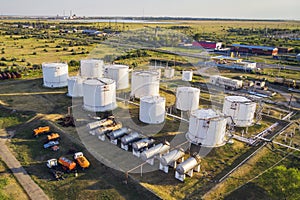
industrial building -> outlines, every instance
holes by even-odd
[[[222,45],[222,43],[220,42],[204,41],[200,41],[198,42],[196,41],[192,43],[192,46],[195,47],[201,47],[205,49],[221,49]]]
[[[229,69],[241,70],[246,71],[250,71],[248,72],[255,70],[256,68],[257,63],[255,62],[247,61],[243,61],[243,59],[239,58],[230,57],[226,56],[215,56],[217,57],[212,57],[212,59],[218,67],[221,67]]]
[[[210,84],[220,87],[226,87],[224,88],[234,90],[241,89],[243,86],[243,82],[242,80],[238,80],[225,77],[217,75],[213,75],[215,76],[210,76],[209,81]]]
[[[255,54],[260,55],[264,55],[268,56],[277,55],[278,53],[278,48],[272,47],[260,46],[246,45],[236,44],[232,44],[231,49],[231,51],[242,53]]]

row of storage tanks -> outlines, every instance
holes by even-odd
[[[63,63],[47,63],[43,65],[44,86],[49,87],[63,87],[68,85],[68,95],[74,97],[83,97],[84,107],[87,111],[100,112],[116,109],[116,90],[125,89],[129,87],[129,70],[128,66],[122,65],[113,65],[105,66],[102,60],[91,60],[82,60],[80,68],[80,76],[72,77],[68,77],[68,65]],[[256,108],[256,103],[242,96],[227,96],[225,99],[222,114],[212,109],[205,109],[199,110],[199,105],[200,89],[191,87],[178,87],[176,91],[176,108],[182,111],[187,111],[191,112],[189,123],[189,130],[186,136],[190,142],[207,146],[218,146],[223,144],[226,130],[226,124],[234,122],[236,126],[243,127],[250,126],[253,122],[254,115]],[[159,96],[159,92],[160,70],[154,69],[143,71],[133,71],[131,85],[131,95],[140,99],[140,113],[139,117],[142,122],[152,124],[156,124],[163,123],[165,119],[165,107],[166,99]],[[171,76],[174,71],[168,69],[164,72]],[[188,70],[185,75],[188,80],[192,75]]]
[[[103,60],[92,59],[88,60],[81,60],[80,67],[80,75],[76,76],[68,77],[68,65],[64,63],[44,63],[42,67],[43,73],[44,87],[55,88],[68,86],[68,96],[75,97],[83,97],[84,107],[87,111],[99,112],[116,109],[116,90],[121,90],[129,87],[129,67],[125,65],[104,65]],[[152,69],[145,71],[134,71],[132,74],[131,95],[137,98],[141,98],[145,96],[159,96],[159,83],[161,74],[161,70],[155,67]],[[170,68],[165,68],[165,78],[172,78],[174,75],[174,69]],[[147,101],[149,103],[149,99],[145,99],[145,106]],[[161,98],[155,100],[153,101],[161,101]]]

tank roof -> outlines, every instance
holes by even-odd
[[[115,69],[125,68],[129,68],[130,67],[126,65],[114,64],[113,65],[109,65],[105,66],[108,68]]]
[[[180,86],[182,87],[178,87],[177,90],[179,91],[192,92],[196,92],[200,91],[200,89],[192,87],[190,87]]]
[[[244,103],[251,102],[251,100],[245,97],[241,96],[228,96],[224,98],[227,100],[233,102],[239,102]]]
[[[71,80],[80,80],[83,79],[79,76],[69,76],[68,79]]]
[[[193,116],[199,119],[206,119],[217,118],[221,116],[213,110],[211,109],[199,109],[197,110],[196,110],[192,112],[192,116]]]
[[[144,102],[151,103],[159,103],[165,101],[165,98],[160,96],[143,96],[145,97],[141,97],[140,100]]]
[[[155,71],[149,70],[144,70],[142,71],[134,71],[134,74],[140,76],[155,76],[159,75],[159,73]]]
[[[45,67],[49,67],[50,68],[55,67],[68,66],[66,63],[43,63],[42,66]]]
[[[89,63],[94,63],[103,62],[103,60],[99,59],[84,59],[80,60],[80,62]]]
[[[115,81],[111,79],[105,78],[100,78],[96,79],[89,79],[83,82],[86,84],[91,85],[97,85],[95,86],[100,85],[104,85],[113,84]]]

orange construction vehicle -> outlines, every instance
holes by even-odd
[[[58,162],[61,166],[62,164],[63,169],[68,170],[66,171],[71,171],[76,168],[76,163],[64,157],[60,157],[58,160]]]
[[[57,133],[51,133],[51,134],[47,136],[48,141],[50,141],[59,140],[60,139],[60,135]]]
[[[74,154],[74,158],[78,164],[79,164],[82,169],[88,168],[90,165],[90,163],[89,162],[83,154],[82,152],[78,152]]]
[[[39,127],[33,130],[33,133],[35,137],[38,137],[40,135],[50,131],[50,127],[49,126],[45,126],[43,127]]]

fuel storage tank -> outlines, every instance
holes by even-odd
[[[105,66],[105,76],[112,79],[116,82],[116,89],[119,90],[125,89],[129,87],[129,67],[126,65],[119,65],[113,64],[115,65],[109,65]]]
[[[176,161],[184,156],[185,154],[183,149],[175,149],[170,152],[166,154],[160,158],[161,164],[163,164],[165,166],[171,164],[171,163]]]
[[[116,100],[116,88],[115,81],[111,79],[105,78],[101,78],[97,79],[90,79],[83,82],[83,97],[84,109],[95,112],[102,112],[115,109],[117,107]]]
[[[201,161],[201,159],[199,155],[195,155],[195,156],[190,157],[186,160],[178,165],[176,169],[176,171],[180,174],[184,174],[196,167]]]
[[[104,63],[102,60],[96,59],[85,59],[80,61],[80,73],[81,77],[86,78],[99,78],[103,77],[104,71]]]
[[[190,111],[198,109],[199,105],[200,91],[200,89],[191,87],[178,87],[176,91],[176,108],[182,111]]]
[[[159,73],[154,71],[135,71],[132,73],[131,88],[131,96],[133,96],[137,98],[140,98],[144,96],[159,96]]]
[[[150,124],[159,124],[165,121],[165,104],[166,100],[164,97],[156,96],[145,96],[140,99],[140,101],[139,118],[142,122]]]
[[[82,97],[83,95],[83,91],[82,87],[83,83],[83,79],[79,76],[73,76],[68,78],[68,93],[67,95],[71,97]]]
[[[46,87],[51,88],[55,88],[66,87],[68,84],[67,80],[68,78],[68,65],[65,63],[44,63],[42,64],[43,80],[43,85]]]
[[[187,139],[192,143],[203,146],[208,147],[215,147],[223,145],[225,142],[225,137],[227,120],[224,116],[211,109],[199,109],[201,110],[196,110],[192,112],[190,117],[189,124],[189,129],[186,135]]]
[[[175,69],[171,68],[165,68],[164,71],[164,77],[168,79],[172,79],[174,77],[175,73]]]
[[[256,103],[245,97],[241,96],[226,96],[224,102],[223,107],[223,111],[224,115],[229,116],[231,116],[236,126],[241,127],[247,127],[252,125],[256,108]],[[228,124],[232,123],[231,119],[229,117],[227,120]]]
[[[184,71],[183,69],[182,74],[182,80],[185,81],[192,81],[193,73],[193,71]]]
[[[167,142],[163,143],[161,143],[154,146],[147,150],[142,152],[141,156],[142,160],[146,161],[147,160],[154,157],[155,156],[169,151],[170,147],[170,144]]]

